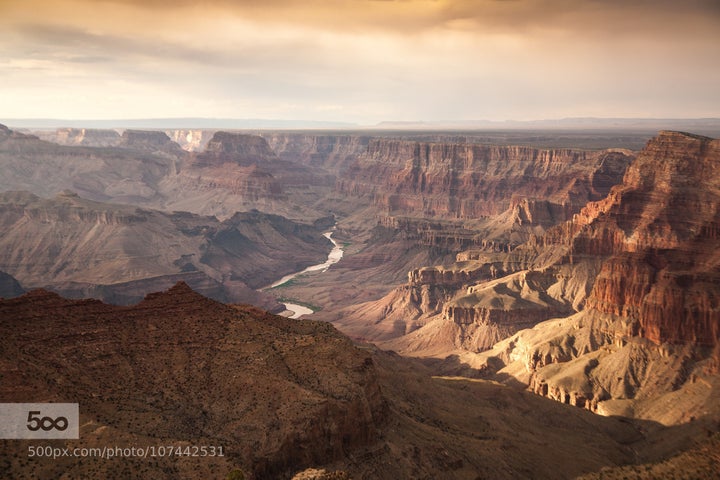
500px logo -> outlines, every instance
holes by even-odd
[[[75,403],[0,403],[0,439],[79,439],[79,405]]]
[[[62,431],[66,430],[68,426],[68,420],[66,417],[60,416],[54,419],[48,416],[40,418],[35,415],[41,415],[41,411],[29,411],[27,421],[27,429],[31,431],[37,431],[41,429],[44,431],[48,431],[55,429]]]

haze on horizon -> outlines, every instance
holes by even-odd
[[[83,119],[187,117],[304,119],[372,124],[386,120],[523,120],[570,117],[618,117],[679,118],[720,117],[720,3],[713,0],[672,1],[668,0],[339,0],[332,2],[317,0],[113,0],[26,0],[19,2],[0,0],[0,114],[5,118],[50,118]]]

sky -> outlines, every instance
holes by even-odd
[[[9,118],[105,119],[190,117],[279,119],[353,122],[367,126],[383,121],[531,120],[573,117],[685,118],[720,117],[720,1],[716,0],[117,0],[0,0],[0,117]]]

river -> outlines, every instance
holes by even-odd
[[[324,233],[324,236],[330,240],[333,244],[333,248],[329,254],[326,261],[320,264],[310,266],[301,271],[287,275],[261,290],[268,290],[279,286],[299,276],[309,272],[319,271],[324,272],[332,265],[338,262],[342,259],[344,253],[342,247],[332,237],[333,231]],[[306,315],[312,314],[314,311],[306,306],[290,303],[284,303],[285,307],[292,314],[287,316],[294,319]]]

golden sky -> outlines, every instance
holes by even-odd
[[[720,117],[720,0],[303,0],[0,0],[0,118],[141,118],[186,117],[294,119],[343,121],[371,124],[385,120],[514,120],[587,116],[608,117]]]

